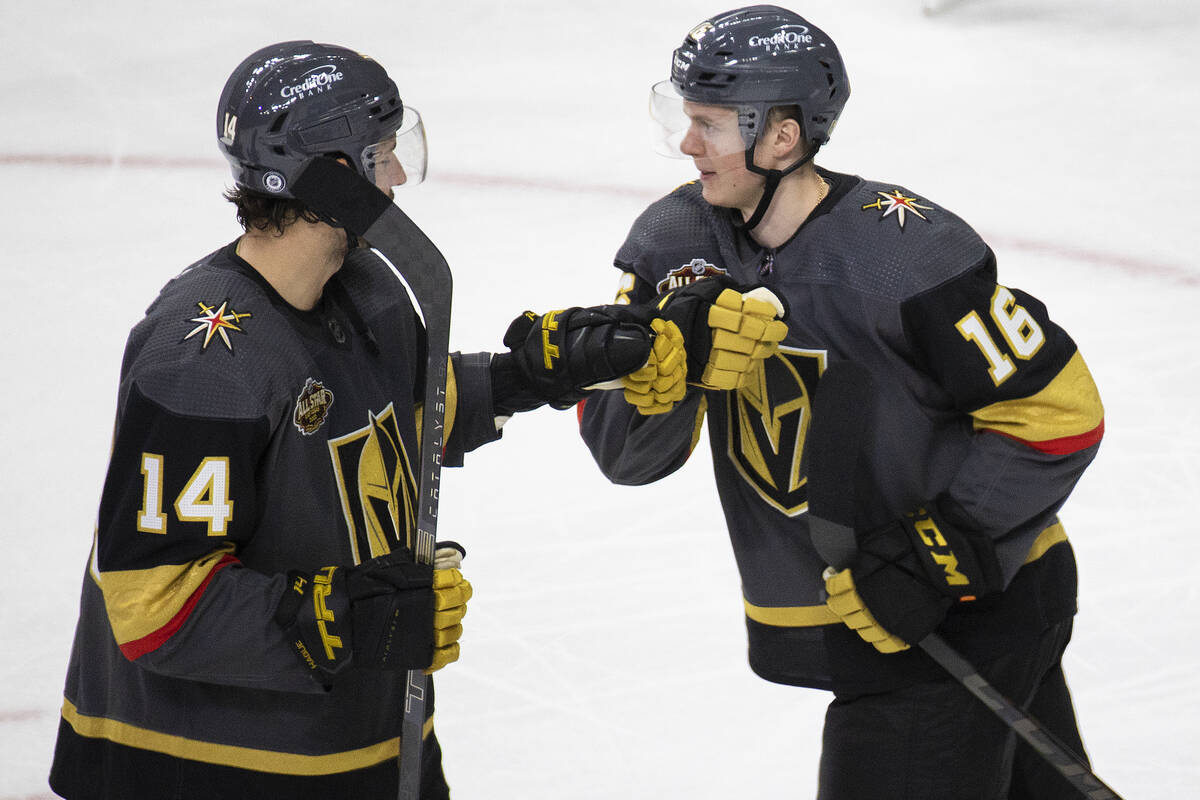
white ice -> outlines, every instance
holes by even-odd
[[[617,285],[611,259],[633,219],[649,201],[692,177],[689,164],[655,157],[646,134],[646,92],[668,69],[670,52],[693,24],[725,7],[691,0],[576,2],[167,2],[5,2],[0,15],[5,66],[0,72],[0,294],[9,310],[0,350],[4,386],[0,609],[0,800],[43,800],[78,595],[109,446],[118,367],[125,334],[168,276],[238,234],[230,207],[218,197],[229,177],[213,142],[216,98],[229,71],[250,51],[270,42],[302,37],[350,45],[383,61],[426,120],[432,150],[429,179],[398,200],[438,243],[455,270],[454,344],[463,349],[495,349],[508,320],[522,310],[607,302]],[[1099,383],[1107,411],[1106,443],[1062,514],[1081,563],[1080,613],[1065,663],[1096,772],[1128,799],[1200,796],[1200,673],[1197,515],[1200,273],[1191,248],[1200,169],[1196,154],[1200,13],[1194,0],[964,0],[929,18],[916,0],[808,0],[799,10],[837,39],[847,62],[854,91],[822,165],[904,185],[962,215],[994,243],[1005,282],[1035,293],[1075,337]],[[652,487],[614,488],[599,474],[575,431],[574,414],[545,410],[510,422],[504,439],[445,476],[440,533],[468,545],[467,573],[476,587],[460,662],[440,673],[437,725],[455,798],[643,798],[812,797],[825,694],[764,683],[747,668],[740,595],[704,445],[680,473]]]

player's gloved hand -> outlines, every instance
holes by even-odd
[[[466,550],[456,542],[446,541],[436,543],[434,559],[434,650],[433,659],[429,667],[425,669],[427,675],[459,659],[460,649],[458,642],[462,634],[461,622],[467,610],[466,605],[473,594],[472,586],[462,575],[460,570]]]
[[[946,520],[939,512],[922,509],[861,536],[856,557],[847,570],[826,572],[827,605],[844,623],[881,652],[888,653],[906,649],[935,630],[955,602],[969,601],[1003,589],[1003,578],[992,540],[984,534],[971,532]]]
[[[646,365],[651,349],[651,316],[647,309],[625,305],[607,305],[586,308],[574,307],[539,315],[527,311],[511,323],[503,339],[511,353],[494,356],[492,369],[494,389],[500,395],[513,394],[512,378],[505,378],[505,371],[516,378],[516,388],[558,408],[567,408],[586,396],[589,387],[619,378]]]
[[[709,389],[732,390],[744,386],[763,360],[776,352],[778,345],[787,335],[787,326],[781,319],[787,315],[781,300],[765,286],[743,292],[726,279],[713,275],[666,293],[652,302],[657,314],[677,325],[684,337],[687,353],[688,381]]]
[[[400,550],[355,566],[329,566],[312,573],[290,571],[289,584],[276,610],[275,620],[288,634],[290,642],[302,661],[326,684],[350,667],[382,670],[437,669],[457,659],[462,617],[472,589],[456,567],[441,569],[413,562],[410,555]]]
[[[667,412],[685,395],[687,366],[683,337],[675,323],[658,318],[651,321],[652,330],[656,333],[648,361],[645,366],[621,379],[625,399],[644,415],[653,415]]]
[[[882,653],[893,653],[908,649],[910,645],[902,639],[883,628],[869,611],[855,587],[851,570],[845,569],[839,572],[832,567],[827,567],[823,575],[828,595],[827,606],[852,630]]]

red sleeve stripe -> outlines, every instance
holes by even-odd
[[[1104,433],[1104,423],[1102,419],[1100,424],[1094,429],[1083,434],[1041,441],[1028,441],[1004,432],[987,428],[982,429],[1007,437],[1038,451],[1052,455],[1068,455],[1088,448],[1100,442]]]
[[[213,567],[202,583],[196,588],[182,607],[167,623],[157,630],[139,639],[133,640],[121,645],[120,649],[125,657],[132,661],[160,647],[181,628],[188,618],[216,573],[233,563],[237,563],[238,559],[230,555],[224,555]]]
[[[584,409],[587,402],[587,397],[578,402],[576,407],[578,424],[582,425]]]

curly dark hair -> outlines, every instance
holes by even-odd
[[[301,219],[312,224],[322,220],[298,199],[273,197],[257,193],[235,185],[232,189],[226,190],[223,194],[224,199],[234,204],[237,210],[237,220],[244,230],[248,231],[252,228],[259,231],[273,230],[280,235],[293,223]]]

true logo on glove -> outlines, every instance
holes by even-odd
[[[328,609],[325,602],[332,590],[332,578],[337,567],[330,566],[317,573],[313,577],[314,586],[313,591],[314,614],[317,621],[317,626],[325,651],[327,659],[332,662],[337,660],[334,649],[340,649],[344,646],[341,637],[329,632],[327,622],[336,622],[333,612]]]
[[[553,359],[559,357],[559,347],[550,343],[551,332],[559,328],[558,317],[562,310],[556,310],[543,315],[541,324],[544,361],[544,368],[548,371],[553,371]]]
[[[914,520],[913,525],[919,537],[929,550],[929,554],[933,561],[941,566],[944,570],[946,583],[951,586],[965,586],[970,584],[969,578],[958,570],[958,558],[953,552],[932,518],[925,516]],[[938,552],[938,548],[944,548],[945,552]]]

